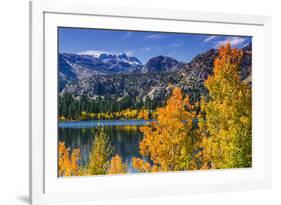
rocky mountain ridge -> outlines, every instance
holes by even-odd
[[[119,55],[115,54],[107,54],[103,53],[99,55],[72,54],[71,54],[65,53],[59,55],[59,89],[60,91],[64,88],[66,84],[77,82],[80,80],[97,75],[103,75],[126,74],[139,73],[162,72],[171,72],[177,70],[184,65],[180,62],[170,57],[164,56],[157,56],[148,60],[148,61],[144,66],[138,58],[130,56],[128,56],[124,53]]]
[[[217,49],[211,49],[206,52],[198,55],[191,60],[190,62],[185,64],[177,61],[169,57],[159,56],[151,59],[144,65],[139,65],[136,67],[131,67],[128,69],[123,69],[121,73],[117,68],[117,73],[109,72],[105,74],[101,73],[96,74],[97,70],[93,70],[91,74],[87,73],[82,76],[75,77],[71,72],[67,71],[70,78],[75,79],[71,82],[66,84],[60,93],[61,96],[68,93],[78,97],[84,95],[86,95],[93,99],[97,97],[107,97],[118,100],[122,100],[123,97],[129,96],[137,101],[139,100],[154,99],[163,100],[167,99],[170,94],[170,85],[181,87],[185,93],[196,99],[204,92],[205,92],[204,83],[208,76],[212,74],[214,61],[218,54]],[[251,44],[243,48],[243,56],[241,64],[241,79],[243,80],[247,78],[251,75]],[[77,71],[82,72],[84,67],[74,66]]]

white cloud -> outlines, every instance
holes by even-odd
[[[244,42],[245,40],[246,42],[246,38],[240,37],[229,37],[224,40],[220,41],[218,41],[216,43],[216,47],[218,47],[222,45],[224,45],[228,43],[230,43],[231,46],[236,46]]]
[[[80,52],[77,54],[82,55],[90,55],[96,57],[98,57],[102,54],[110,54],[110,52],[98,50],[88,50],[86,51]]]
[[[218,36],[213,35],[211,36],[210,36],[205,39],[204,40],[205,44],[206,43],[212,40]]]
[[[146,39],[160,39],[164,38],[164,36],[155,34],[151,35],[149,35],[144,38]]]
[[[126,39],[130,37],[133,33],[132,32],[128,32],[121,37],[122,39]]]

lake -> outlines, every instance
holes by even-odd
[[[139,151],[139,145],[144,135],[140,132],[139,128],[147,123],[152,121],[140,120],[94,120],[92,121],[63,122],[59,122],[59,141],[65,142],[65,145],[71,149],[78,148],[80,149],[81,156],[80,165],[84,165],[87,164],[93,141],[92,129],[98,126],[103,126],[106,133],[109,136],[111,143],[114,147],[114,155],[119,154],[122,158],[122,159],[128,163],[128,173],[133,173],[138,171],[132,168],[131,161],[132,157],[141,157]]]

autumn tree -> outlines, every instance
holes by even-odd
[[[134,168],[140,171],[141,172],[151,172],[152,167],[150,163],[147,162],[140,158],[134,157],[132,159],[132,164],[133,168]]]
[[[141,109],[138,114],[138,117],[136,118],[141,119],[148,120],[149,118],[149,110],[145,109]]]
[[[152,123],[148,126],[141,127],[140,130],[144,133],[144,137],[140,144],[140,152],[143,157],[148,157],[152,160],[153,164],[151,164],[139,158],[133,158],[133,167],[141,172],[160,171],[175,171],[188,169],[190,161],[191,161],[194,148],[193,143],[196,136],[196,129],[194,121],[196,117],[194,106],[189,103],[189,98],[183,98],[182,93],[180,88],[176,87],[173,91],[172,96],[168,99],[166,107],[157,108],[157,121]]]
[[[127,169],[127,164],[122,162],[122,158],[118,155],[114,156],[110,161],[109,169],[108,170],[108,174],[125,174]]]
[[[250,85],[242,81],[240,75],[240,62],[243,54],[242,51],[231,47],[229,43],[228,44],[219,48],[219,53],[214,63],[214,73],[205,81],[205,85],[210,94],[201,101],[202,115],[199,120],[200,129],[202,133],[202,145],[203,151],[199,153],[202,163],[202,168],[229,168],[250,167],[252,159],[252,150],[251,146],[252,142],[252,123],[251,100],[251,90]]]
[[[113,148],[111,144],[107,135],[102,127],[100,127],[94,132],[93,130],[93,133],[94,139],[89,159],[87,170],[87,175],[101,175],[106,174],[109,164],[109,160],[111,155],[113,151]]]
[[[59,153],[58,156],[59,157],[58,162],[58,172],[59,176],[77,176],[79,171],[79,168],[78,161],[80,157],[80,151],[79,149],[75,149],[70,152],[70,149],[66,147],[64,142],[59,142],[58,153]]]

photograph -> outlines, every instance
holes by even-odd
[[[199,33],[184,33],[153,31],[121,30],[94,28],[64,27],[58,27],[57,72],[57,157],[58,177],[152,173],[204,170],[252,168],[252,36],[230,35]]]

